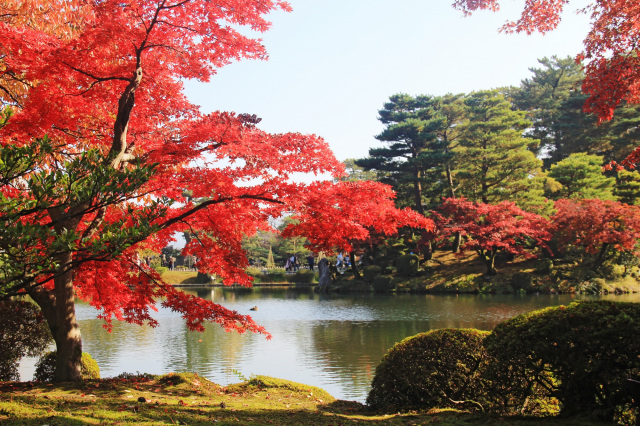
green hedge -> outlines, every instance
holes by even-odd
[[[486,363],[487,357],[482,341],[488,332],[471,329],[441,329],[419,334],[405,339],[390,349],[376,369],[371,390],[366,401],[372,408],[393,411],[400,409],[421,409],[453,407],[461,408],[462,406],[479,408],[486,395],[485,384],[481,377],[481,373]]]
[[[296,284],[310,284],[314,282],[315,278],[315,273],[307,269],[302,269],[293,274],[289,274],[286,278],[288,282]]]
[[[574,302],[568,306],[551,307],[521,315],[500,323],[491,333],[474,330],[436,330],[410,337],[395,345],[385,356],[377,367],[367,402],[373,408],[386,410],[444,408],[476,408],[504,414],[537,414],[588,415],[609,422],[633,424],[640,415],[638,385],[628,379],[640,380],[640,304],[606,301]]]
[[[640,304],[603,301],[589,302],[575,302],[568,306],[553,307],[524,314],[500,323],[485,341],[488,353],[496,358],[501,365],[500,370],[515,383],[521,383],[520,389],[511,389],[525,398],[536,388],[547,388],[550,394],[559,400],[562,414],[589,413],[607,421],[612,421],[623,413],[638,416],[637,408],[632,408],[633,403],[628,379],[640,379]]]

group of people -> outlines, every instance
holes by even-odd
[[[293,256],[288,257],[285,263],[285,270],[289,273],[295,273],[300,269],[301,265],[296,255],[291,255]],[[343,255],[342,253],[338,253],[335,266],[339,269],[345,269],[351,267],[351,260],[349,255]],[[315,265],[315,258],[312,253],[306,258],[309,270],[314,271]]]
[[[349,255],[344,255],[340,252],[337,256],[336,264],[336,268],[340,269],[341,268],[347,268],[351,267],[351,260]]]

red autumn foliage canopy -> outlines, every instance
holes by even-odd
[[[59,351],[73,339],[79,342],[74,319],[69,314],[61,325],[52,310],[68,309],[75,294],[102,311],[102,318],[156,324],[150,315],[157,297],[165,298],[164,305],[182,313],[191,329],[202,329],[204,321],[216,321],[227,329],[263,332],[250,318],[180,292],[163,282],[155,271],[138,264],[137,252],[142,249],[158,251],[173,241],[175,233],[188,231],[193,235],[184,252],[198,256],[200,270],[220,276],[227,283],[251,284],[244,270],[248,263],[241,246],[242,237],[267,226],[268,219],[298,212],[300,225],[289,233],[308,236],[317,249],[347,248],[352,240],[366,237],[368,227],[388,233],[403,225],[429,226],[430,222],[407,211],[396,211],[389,188],[376,182],[297,184],[290,179],[294,173],[343,175],[343,169],[321,137],[294,133],[268,134],[257,127],[260,119],[254,115],[222,112],[204,114],[184,96],[184,79],[210,80],[218,68],[238,59],[266,59],[266,52],[261,43],[239,27],[262,33],[271,25],[264,17],[275,9],[290,10],[282,0],[191,0],[127,1],[11,0],[0,3],[0,102],[7,108],[0,117],[0,144],[12,159],[29,153],[27,164],[16,161],[23,169],[10,179],[2,178],[2,220],[36,231],[29,240],[17,227],[3,236],[4,261],[0,297],[28,291],[46,312]],[[64,356],[79,352],[68,345],[68,354],[59,357],[59,367],[66,362]],[[33,147],[34,155],[20,149]],[[35,142],[46,135],[48,143]]]
[[[598,267],[606,258],[608,250],[615,250],[621,252],[632,252],[636,257],[640,255],[637,243],[640,239],[640,207],[627,205],[616,201],[594,199],[582,200],[569,200],[563,199],[555,202],[556,214],[552,217],[553,231],[562,250],[570,246],[582,247],[587,254],[596,255],[595,263]]]
[[[283,232],[284,237],[306,236],[314,249],[329,252],[336,250],[351,252],[356,242],[365,240],[372,235],[393,235],[402,227],[432,230],[434,226],[432,221],[409,209],[400,210],[395,207],[394,202],[395,195],[389,186],[370,181],[337,182],[336,183],[320,182],[310,187],[298,209],[299,213],[294,216],[296,223],[290,224]]]
[[[489,274],[495,273],[494,264],[496,256],[500,251],[529,258],[536,256],[529,250],[537,245],[548,250],[546,243],[551,237],[548,220],[539,215],[523,211],[512,202],[506,201],[496,204],[473,203],[463,198],[446,198],[438,212],[433,213],[439,232],[438,239],[443,240],[459,232],[463,240],[459,250],[462,255],[465,250],[475,250],[485,262]]]

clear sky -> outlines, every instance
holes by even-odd
[[[499,33],[498,29],[506,20],[516,18],[521,10],[522,0],[505,0],[500,13],[481,12],[467,18],[451,7],[451,0],[289,0],[294,10],[290,13],[278,12],[271,15],[272,29],[261,36],[270,56],[269,61],[244,61],[222,68],[209,83],[187,83],[187,95],[206,112],[218,110],[255,114],[263,119],[259,126],[264,130],[275,133],[290,132],[312,133],[324,137],[339,160],[367,157],[369,148],[381,144],[374,138],[384,127],[377,119],[379,110],[392,94],[398,93],[441,95],[447,93],[461,93],[519,84],[522,79],[530,77],[529,68],[538,66],[537,59],[555,55],[562,57],[579,53],[588,28],[588,17],[568,10],[560,27],[551,34],[530,36]]]

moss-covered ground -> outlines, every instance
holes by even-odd
[[[371,412],[363,404],[338,400],[319,388],[263,376],[256,377],[248,382],[222,387],[192,373],[180,373],[151,378],[137,377],[122,379],[89,380],[83,383],[49,384],[0,382],[0,424],[35,425],[224,425],[238,424],[259,425],[340,425],[370,424],[413,425],[429,424],[442,425],[464,425],[468,424],[491,425],[499,424],[510,425],[593,425],[602,424],[583,418],[528,418],[498,417],[476,413],[447,410],[386,414]]]

